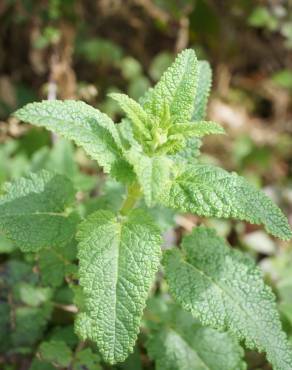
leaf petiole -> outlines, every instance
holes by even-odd
[[[127,196],[121,207],[120,212],[121,215],[126,215],[130,212],[129,211],[133,209],[140,198],[142,193],[141,190],[140,185],[136,182],[135,182],[128,187],[127,192]]]

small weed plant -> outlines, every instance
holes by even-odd
[[[18,119],[47,129],[74,142],[102,167],[103,171],[126,188],[122,205],[117,210],[105,202],[103,207],[82,218],[72,182],[66,176],[44,170],[5,184],[1,192],[0,205],[0,231],[23,251],[31,254],[48,252],[56,247],[61,255],[75,238],[78,242],[78,269],[72,269],[75,285],[81,289],[77,302],[78,310],[75,320],[75,331],[83,341],[94,343],[105,362],[111,364],[125,361],[134,348],[141,327],[149,356],[154,360],[158,370],[199,370],[203,369],[222,370],[246,369],[242,346],[264,352],[275,370],[292,370],[292,351],[281,325],[272,290],[265,284],[261,273],[251,258],[238,250],[232,248],[210,228],[201,225],[184,237],[179,247],[163,249],[162,233],[152,211],[158,207],[205,217],[232,218],[263,226],[273,236],[286,240],[291,239],[291,231],[286,218],[269,197],[236,174],[200,161],[200,143],[205,135],[224,134],[224,129],[217,123],[204,119],[211,83],[211,71],[207,61],[198,61],[193,50],[188,49],[179,54],[154,88],[150,89],[138,102],[123,94],[112,92],[111,97],[119,104],[126,117],[117,125],[106,115],[81,101],[46,101],[28,104],[14,114]],[[53,268],[43,256],[43,271],[55,278]],[[159,287],[154,290],[155,280],[163,287],[164,297],[159,299]],[[149,310],[143,315],[150,290]]]

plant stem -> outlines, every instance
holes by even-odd
[[[120,210],[120,213],[123,215],[127,215],[131,209],[133,209],[138,200],[140,199],[141,195],[141,190],[139,185],[136,181],[135,183],[129,186],[128,189],[127,193],[127,197],[124,202]]]

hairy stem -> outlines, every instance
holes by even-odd
[[[123,216],[124,215],[128,214],[131,209],[133,209],[139,199],[140,199],[141,195],[141,190],[139,185],[136,181],[135,183],[131,185],[128,187],[127,196],[120,210],[120,212]]]

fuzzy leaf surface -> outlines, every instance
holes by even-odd
[[[136,209],[130,213],[128,217],[122,220],[117,219],[116,215],[108,211],[97,211],[81,224],[78,236],[79,241],[80,283],[83,288],[86,297],[87,315],[79,318],[78,330],[81,322],[86,322],[86,331],[82,330],[82,336],[89,332],[90,338],[96,342],[101,353],[107,362],[114,363],[123,361],[133,349],[136,340],[143,311],[148,293],[159,265],[161,237],[159,231],[147,214],[142,209]]]
[[[134,129],[137,133],[137,135],[140,135],[148,140],[151,139],[150,133],[147,129],[148,123],[148,118],[147,114],[144,110],[139,103],[129,97],[125,94],[115,93],[111,93],[110,97],[117,101],[122,109],[126,114],[131,121]]]
[[[145,155],[134,147],[130,151],[125,154],[130,164],[132,164],[135,172],[137,176],[138,181],[143,191],[145,198],[146,204],[150,207],[154,205],[169,180],[170,176],[170,169],[172,164],[171,160],[164,156],[159,156],[149,157]]]
[[[36,174],[30,174],[29,176],[21,178],[11,183],[5,183],[2,189],[4,194],[0,198],[0,232],[13,241],[24,251],[36,251],[44,247],[57,246],[71,240],[74,235],[76,224],[78,220],[75,214],[66,214],[66,208],[73,203],[75,192],[71,182],[66,177],[43,170]]]
[[[81,101],[67,100],[63,101],[55,100],[28,104],[22,108],[15,112],[15,116],[23,121],[28,122],[37,126],[43,127],[60,135],[67,139],[72,140],[79,146],[81,146],[90,157],[95,160],[104,168],[105,172],[109,172],[112,165],[120,156],[120,139],[116,128],[112,120],[105,114]]]
[[[202,144],[201,140],[200,139],[195,137],[191,137],[186,140],[186,143],[184,148],[180,151],[171,156],[175,163],[179,165],[194,164],[197,160],[200,154],[200,148]]]
[[[152,337],[148,344],[149,355],[155,360],[156,366],[156,370],[242,370],[247,368],[241,359],[243,351],[233,338],[226,333],[221,333],[215,330],[197,325],[198,326],[191,325],[192,331],[184,332],[177,327],[163,328]]]
[[[198,61],[198,78],[196,91],[195,95],[193,111],[191,119],[193,121],[201,121],[205,119],[208,100],[211,86],[212,82],[212,71],[208,62],[204,61]],[[195,137],[192,137],[187,140],[185,148],[184,148],[173,156],[174,160],[178,163],[186,163],[193,164],[197,159],[200,153],[199,151],[201,144],[201,140]]]
[[[207,61],[198,61],[198,80],[197,87],[194,104],[194,110],[192,116],[192,120],[199,121],[205,119],[208,100],[212,83],[212,71],[210,65]]]
[[[196,90],[197,78],[197,59],[194,51],[190,49],[186,49],[178,55],[174,63],[168,68],[154,88],[148,91],[144,99],[142,99],[142,105],[147,112],[155,116],[162,116],[164,109],[166,103],[169,106],[171,115],[177,118],[178,121],[189,121],[193,112],[194,98]]]
[[[209,121],[199,121],[197,122],[192,122],[185,124],[178,124],[173,126],[170,130],[170,134],[181,134],[185,137],[190,137],[194,136],[197,137],[201,137],[212,134],[223,134],[226,132],[225,131],[222,126],[221,126],[215,122]]]
[[[210,165],[197,164],[199,165],[187,166],[178,176],[168,183],[168,187],[163,194],[162,203],[167,206],[184,212],[188,212],[207,217],[231,218],[248,221],[253,224],[263,224],[269,233],[284,240],[289,240],[292,235],[290,227],[286,218],[278,207],[262,192],[258,190],[251,185],[243,178],[234,173],[230,173],[220,168]]]
[[[202,326],[199,321],[192,317],[191,313],[187,312],[171,301],[167,295],[161,295],[149,300],[146,317],[150,317],[153,320],[148,323],[150,327],[150,337],[146,343],[149,355],[155,362],[157,370],[246,370],[246,365],[243,360],[244,352],[235,337],[225,332],[220,332],[214,329]]]
[[[292,368],[292,351],[285,334],[282,330],[279,316],[276,309],[275,298],[270,288],[265,285],[261,273],[250,258],[238,251],[230,249],[221,238],[216,235],[214,230],[203,227],[195,229],[192,234],[184,238],[181,253],[177,248],[166,252],[164,260],[165,271],[170,290],[177,302],[181,304],[183,308],[189,311],[205,325],[222,330],[228,330],[246,343],[247,348],[256,348],[260,351],[266,351],[268,360],[273,364],[275,370],[288,370]]]

